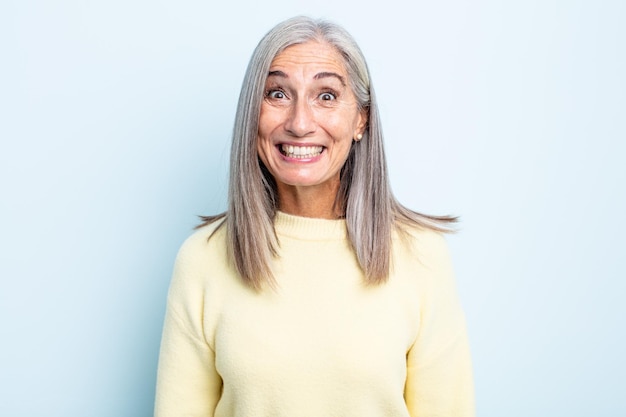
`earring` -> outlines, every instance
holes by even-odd
[[[360,132],[359,134],[356,135],[355,141],[357,141],[357,142],[361,140],[363,136]]]

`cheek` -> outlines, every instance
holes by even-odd
[[[281,121],[284,117],[280,109],[270,106],[265,103],[263,103],[260,110],[259,119],[259,135],[266,137],[281,124]]]
[[[259,121],[258,132],[257,136],[259,137],[259,144],[261,144],[261,141],[265,138],[267,138],[267,134],[268,130],[267,125],[267,117],[260,117]]]
[[[334,133],[335,139],[340,140],[347,139],[351,142],[354,137],[356,131],[357,131],[360,120],[360,114],[352,109],[345,109],[344,111],[338,112],[332,115],[332,117],[327,119],[327,125]]]
[[[272,118],[267,113],[262,111],[260,116],[258,129],[257,140],[257,151],[263,160],[267,155],[263,155],[272,147],[271,140],[271,134],[275,125],[276,124],[272,122]]]
[[[268,141],[267,139],[263,139],[260,134],[257,137],[257,154],[260,159],[265,167],[268,167],[268,159],[269,155],[268,154],[270,150],[269,147]]]

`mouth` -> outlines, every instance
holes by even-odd
[[[302,159],[307,159],[314,158],[318,156],[323,152],[324,148],[323,146],[297,146],[285,144],[281,144],[277,146],[277,147],[281,154],[289,158]]]

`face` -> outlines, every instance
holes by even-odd
[[[359,111],[356,99],[350,87],[348,76],[342,57],[329,45],[312,41],[288,47],[273,59],[265,86],[265,96],[261,106],[258,136],[258,153],[262,161],[277,182],[279,194],[288,187],[317,187],[321,190],[331,190],[338,187],[340,171],[346,160],[354,139],[363,132],[366,121],[365,112]]]

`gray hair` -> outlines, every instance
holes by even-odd
[[[236,114],[231,152],[228,208],[225,214],[203,218],[206,224],[225,216],[228,252],[238,272],[246,283],[256,289],[262,288],[264,283],[275,284],[270,264],[273,257],[277,257],[279,244],[273,224],[278,202],[275,180],[259,159],[257,149],[259,118],[266,80],[273,59],[289,46],[314,40],[332,45],[343,57],[352,90],[360,108],[367,112],[367,124],[361,140],[353,143],[347,160],[341,172],[340,187],[335,204],[345,213],[349,241],[369,284],[381,284],[388,279],[390,268],[392,230],[411,225],[442,231],[448,231],[447,224],[454,222],[455,218],[423,215],[405,208],[396,201],[390,189],[383,145],[383,137],[377,104],[366,61],[358,45],[346,30],[331,22],[303,17],[294,17],[278,24],[263,37],[252,54],[244,79]]]

